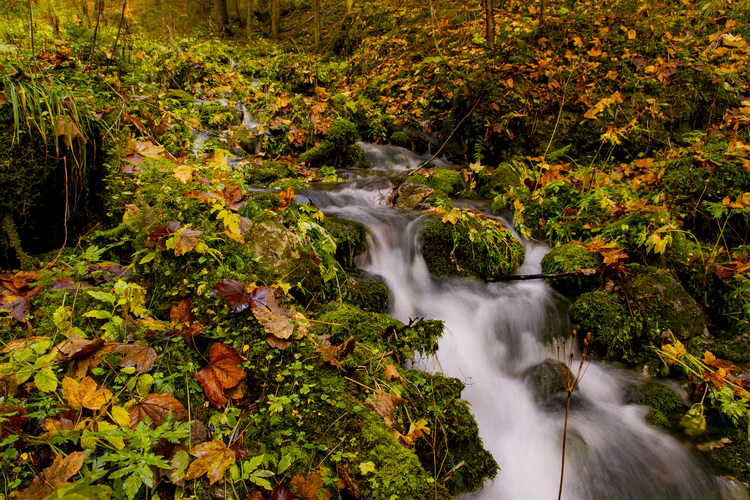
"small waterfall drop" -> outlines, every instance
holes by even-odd
[[[361,189],[371,183],[354,181],[335,191],[312,191],[304,193],[325,212],[364,223],[369,229],[369,247],[357,264],[364,270],[381,277],[391,292],[390,314],[405,322],[418,317],[444,320],[445,332],[435,357],[415,360],[420,369],[439,371],[466,382],[463,398],[470,402],[486,449],[492,453],[501,468],[496,479],[480,491],[461,497],[466,500],[543,500],[557,498],[559,488],[565,403],[541,404],[523,378],[523,371],[555,356],[554,340],[568,334],[567,300],[540,280],[502,283],[484,283],[474,278],[436,279],[430,276],[421,254],[419,233],[420,215],[384,206],[382,193],[390,190],[387,180],[376,189]],[[591,363],[574,394],[568,425],[563,498],[570,500],[716,500],[749,498],[742,486],[714,475],[679,441],[645,423],[645,408],[624,403],[624,388],[633,376],[615,368]],[[546,246],[532,242],[524,242],[528,253],[519,274],[539,273]],[[410,164],[404,163],[396,168],[403,170]]]

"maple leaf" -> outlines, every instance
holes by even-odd
[[[331,493],[327,490],[323,489],[323,481],[321,473],[317,472],[305,478],[299,475],[294,475],[290,483],[295,497],[305,500],[329,500],[331,497]]]
[[[135,366],[139,373],[145,373],[151,370],[155,361],[158,357],[156,351],[143,341],[137,341],[130,344],[120,344],[114,348],[114,352],[121,353],[125,355],[119,366],[122,367],[130,367]]]
[[[706,365],[726,370],[727,371],[742,371],[742,368],[736,366],[730,361],[716,358],[714,354],[709,351],[705,351],[703,361]]]
[[[390,364],[385,367],[384,372],[384,376],[389,380],[397,379],[401,379],[401,377],[396,368],[391,364]]]
[[[57,345],[54,349],[58,352],[58,361],[64,361],[73,359],[82,358],[100,349],[105,343],[103,339],[99,338],[91,340],[84,339],[71,332],[66,340]]]
[[[33,479],[29,487],[20,494],[17,498],[19,500],[38,500],[43,498],[58,489],[69,484],[67,480],[76,474],[81,468],[86,457],[86,453],[80,452],[72,452],[65,458],[60,452],[55,458],[51,466]]]
[[[373,409],[384,421],[388,426],[392,426],[395,421],[395,408],[399,405],[405,404],[407,402],[405,399],[386,393],[379,389],[376,389],[372,398],[368,397],[365,402],[365,405]]]
[[[190,229],[189,227],[185,227],[176,232],[174,243],[174,255],[179,256],[194,249],[198,243],[198,236],[202,235],[203,231]]]
[[[462,217],[462,213],[460,209],[454,208],[451,211],[445,214],[441,217],[442,222],[445,223],[449,222],[454,226]]]
[[[683,344],[678,340],[674,339],[673,344],[667,344],[661,347],[661,349],[668,357],[664,360],[668,364],[677,364],[677,360],[681,359],[687,352]]]
[[[263,327],[268,335],[267,342],[274,347],[281,349],[288,347],[288,340],[294,331],[295,325],[301,336],[307,333],[306,320],[304,316],[296,311],[294,305],[289,309],[282,308],[278,304],[275,294],[271,293],[266,295],[266,302],[265,306],[252,306],[252,311],[254,316]]]
[[[63,380],[62,384],[64,392],[70,405],[76,407],[83,407],[92,410],[98,410],[112,398],[112,392],[106,389],[96,389],[97,384],[94,380],[87,376],[83,378],[80,384],[74,379],[66,376]]]
[[[200,444],[194,447],[190,450],[190,454],[197,458],[190,465],[185,477],[186,480],[191,480],[201,476],[207,473],[210,486],[222,478],[227,468],[235,462],[235,453],[217,438],[209,442]]]
[[[164,156],[164,147],[157,145],[150,141],[142,141],[138,140],[134,141],[131,140],[129,144],[132,153],[136,153],[143,157],[147,158],[156,159]]]
[[[225,404],[229,401],[223,391],[237,385],[240,381],[246,377],[246,373],[238,366],[243,362],[243,359],[237,350],[230,346],[216,342],[211,348],[210,353],[210,365],[206,366],[195,375],[199,382],[204,389],[209,400],[216,409]]]
[[[171,412],[175,421],[188,421],[188,414],[183,405],[168,393],[162,393],[160,394],[148,394],[128,409],[129,419],[129,428],[134,429],[143,421],[148,417],[152,423],[152,428],[158,427],[165,422],[169,413]]]
[[[356,342],[355,337],[351,336],[349,338],[346,342],[338,345],[332,345],[330,341],[330,335],[324,335],[317,338],[319,345],[314,352],[321,353],[323,361],[340,368],[344,371],[346,371],[342,366],[339,359],[353,352]]]
[[[173,170],[173,176],[184,184],[191,182],[193,177],[193,173],[195,169],[187,165],[180,165]]]
[[[81,132],[74,120],[65,115],[58,115],[57,123],[58,137],[62,137],[64,145],[68,148],[70,148],[72,143],[75,139],[80,139],[84,144],[88,142],[85,137]]]
[[[197,319],[192,312],[192,299],[184,299],[170,309],[170,321],[175,324],[190,323]]]
[[[281,204],[280,209],[286,209],[295,199],[295,194],[293,186],[289,186],[286,190],[279,192],[279,199]]]
[[[270,287],[253,287],[251,291],[247,290],[244,284],[236,280],[224,279],[210,290],[210,296],[224,296],[231,313],[238,313],[244,311],[248,306],[259,307],[265,307],[267,293],[273,289]]]

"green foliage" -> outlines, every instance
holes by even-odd
[[[601,266],[603,259],[599,254],[590,251],[581,245],[569,244],[564,244],[552,248],[541,261],[542,273],[549,274],[555,274],[586,269],[596,269]],[[591,291],[599,287],[601,280],[598,272],[594,274],[582,275],[582,274],[549,278],[548,283],[556,289],[568,297]]]
[[[463,184],[460,173],[454,170],[446,169],[436,168],[430,173],[420,170],[409,176],[408,180],[415,183],[424,184],[449,196],[457,195],[461,189]]]
[[[593,340],[590,344],[590,349],[598,355],[611,359],[621,359],[633,363],[639,360],[643,355],[640,333],[643,321],[639,313],[635,310],[632,315],[615,294],[599,291],[583,293],[572,305],[570,312],[571,321],[575,329],[592,333]]]

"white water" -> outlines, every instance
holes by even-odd
[[[520,375],[525,369],[555,356],[553,339],[569,332],[566,301],[540,281],[487,284],[471,279],[438,280],[430,277],[419,248],[418,217],[382,205],[382,191],[389,192],[387,180],[380,190],[357,189],[353,184],[334,192],[312,192],[307,195],[326,212],[365,223],[369,230],[369,249],[358,264],[365,270],[382,277],[391,292],[391,314],[405,322],[420,317],[444,320],[446,329],[436,357],[417,361],[423,369],[442,372],[466,382],[463,398],[470,402],[486,449],[492,453],[501,468],[496,479],[478,492],[462,497],[466,499],[544,500],[558,498],[565,398],[540,405]],[[749,497],[742,486],[711,474],[686,447],[670,436],[644,423],[645,408],[623,404],[624,385],[633,382],[631,374],[591,363],[574,395],[568,427],[563,498],[570,500],[630,499],[635,500],[736,499]],[[525,274],[539,272],[546,246],[526,242],[527,258],[519,272]]]

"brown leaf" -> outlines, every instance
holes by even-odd
[[[343,369],[339,359],[353,352],[356,341],[355,337],[351,336],[349,338],[346,342],[338,345],[332,345],[329,339],[331,335],[326,335],[322,336],[318,336],[318,348],[313,352],[321,353],[323,361],[328,363],[333,366]]]
[[[175,324],[190,323],[197,320],[196,316],[192,312],[192,299],[184,299],[170,309],[170,321]]]
[[[104,344],[104,340],[100,338],[91,340],[84,339],[73,333],[70,333],[67,340],[63,341],[55,347],[58,353],[58,361],[64,361],[73,359],[82,358],[90,354],[99,350]]]
[[[290,482],[295,497],[305,500],[329,500],[331,497],[331,493],[327,490],[323,489],[323,482],[321,474],[317,472],[305,478],[299,475],[295,475]]]
[[[10,434],[21,434],[21,429],[19,428],[29,422],[29,418],[25,416],[28,414],[27,410],[19,406],[4,404],[6,403],[0,403],[0,416],[3,420],[2,427],[0,427],[0,439]]]
[[[404,399],[384,392],[379,389],[376,389],[373,398],[368,397],[365,402],[365,405],[373,409],[384,421],[388,426],[392,426],[395,421],[395,408],[399,405],[405,404],[407,401]]]
[[[297,313],[293,305],[289,310],[279,306],[274,293],[266,295],[265,302],[265,306],[252,306],[252,312],[255,317],[269,335],[274,337],[279,340],[288,340],[292,335],[296,326],[298,332],[302,335],[307,334],[307,328],[304,317],[301,313]]]
[[[98,410],[110,400],[112,396],[112,392],[104,388],[98,390],[96,381],[87,376],[83,378],[80,384],[74,379],[66,376],[63,380],[62,386],[68,402],[71,406],[78,407],[83,407],[92,410]]]
[[[197,458],[190,465],[185,477],[186,480],[191,480],[201,476],[207,473],[210,486],[222,478],[227,468],[235,462],[235,453],[230,449],[220,440],[215,439],[210,442],[200,444],[194,447],[190,450],[190,454]]]
[[[72,142],[76,139],[80,139],[85,144],[87,141],[73,119],[65,115],[58,115],[58,136],[62,136],[63,142],[66,147],[70,149]]]
[[[169,413],[172,412],[175,421],[188,421],[188,414],[183,405],[176,399],[170,396],[168,392],[161,394],[149,394],[136,403],[131,406],[128,410],[130,418],[130,428],[135,429],[140,422],[145,420],[147,417],[151,419],[153,429],[164,423]]]
[[[194,230],[187,227],[176,233],[175,238],[175,242],[174,253],[176,257],[194,249],[198,243],[198,237],[204,233],[199,230]]]
[[[67,457],[63,457],[62,453],[58,454],[55,458],[51,466],[33,479],[30,486],[18,496],[18,500],[38,500],[43,498],[58,489],[69,484],[67,480],[77,473],[81,468],[86,457],[86,454],[82,452],[72,452]]]
[[[397,379],[401,379],[401,377],[396,368],[391,364],[390,364],[385,367],[384,372],[384,376],[389,380]]]
[[[0,349],[0,354],[5,354],[18,351],[24,348],[30,344],[42,340],[49,339],[45,336],[32,336],[27,338],[16,339],[9,341],[1,351]]]
[[[215,408],[219,408],[227,403],[227,398],[224,393],[225,389],[232,388],[245,378],[246,374],[239,366],[243,361],[243,359],[237,350],[230,346],[216,342],[211,348],[210,353],[210,364],[198,372],[196,376],[200,384],[204,389],[209,400]]]
[[[272,491],[271,495],[268,500],[293,500],[293,495],[291,491],[287,486],[283,485],[277,485]]]
[[[119,366],[122,367],[130,367],[135,366],[139,373],[145,373],[151,370],[155,361],[158,357],[156,351],[143,341],[137,341],[129,344],[121,344],[114,348],[114,352],[121,353],[125,355]]]
[[[730,361],[716,358],[714,354],[709,351],[705,351],[703,361],[706,365],[714,367],[723,369],[728,372],[729,371],[742,371],[742,368],[736,366]]]

